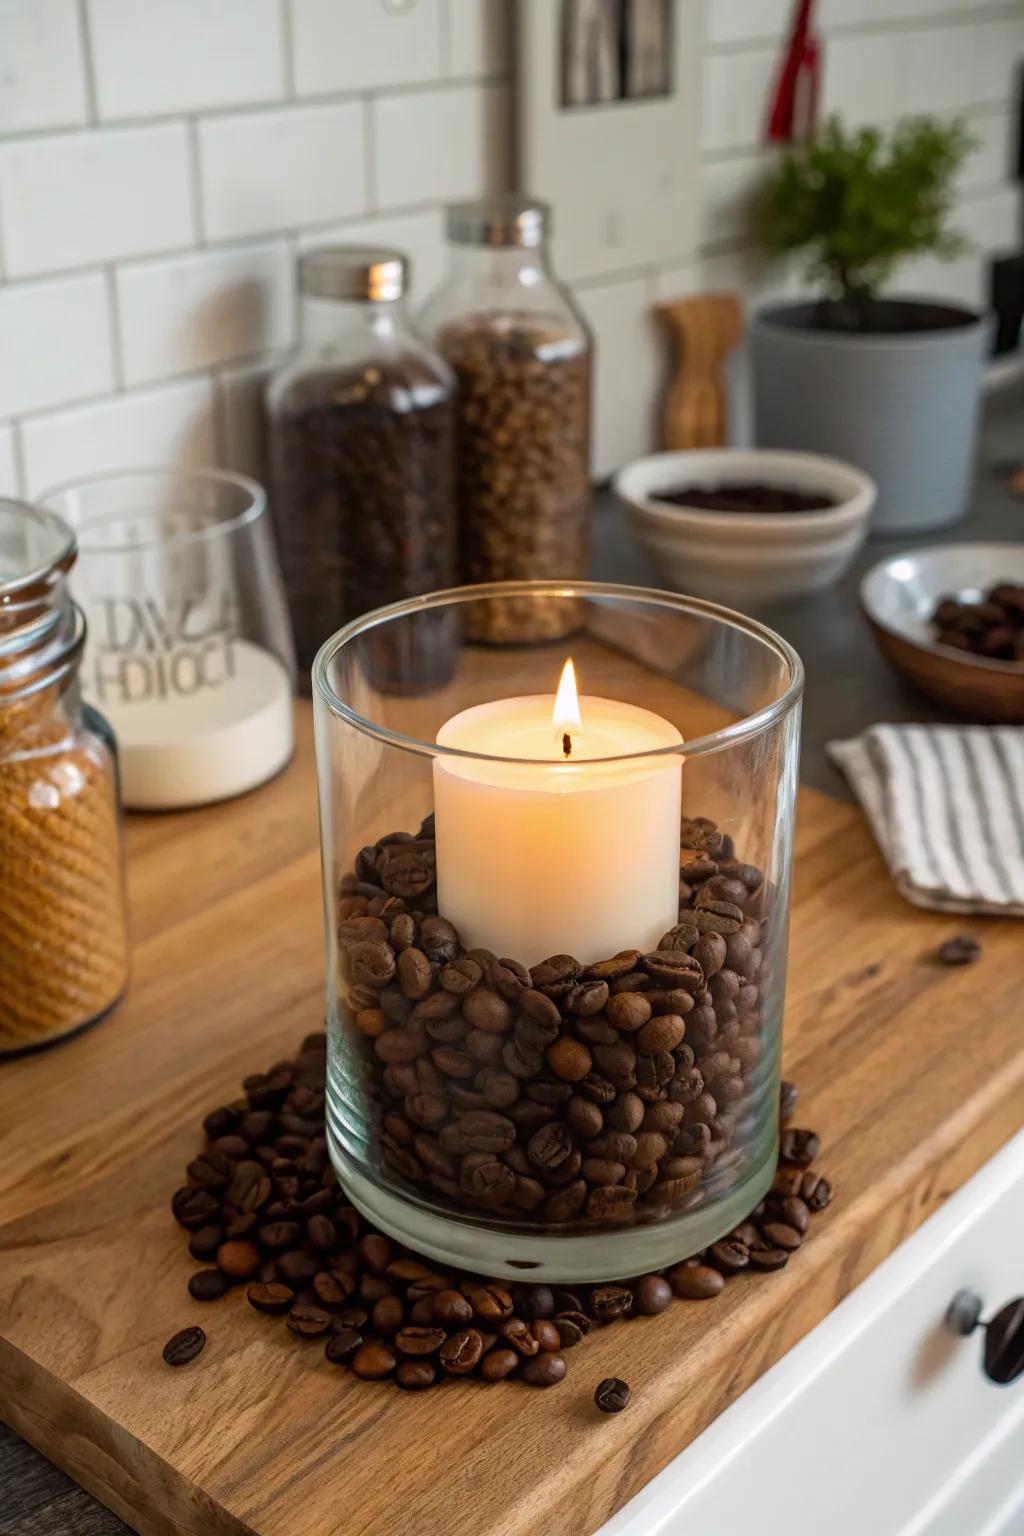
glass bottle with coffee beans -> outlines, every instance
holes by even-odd
[[[428,302],[421,317],[424,328],[455,373],[458,381],[458,480],[461,574],[466,582],[585,576],[591,503],[589,461],[592,341],[585,323],[551,271],[547,254],[549,210],[537,201],[512,195],[450,206],[446,228],[452,248],[451,276]],[[572,630],[577,620],[572,599],[556,606],[524,595],[491,602],[468,615],[471,638],[498,643],[553,639]]]
[[[321,642],[350,619],[379,605],[452,585],[456,574],[454,471],[454,381],[448,366],[415,335],[406,315],[407,262],[400,253],[385,249],[337,246],[314,249],[299,260],[302,342],[297,356],[271,378],[266,400],[272,499],[283,572],[295,635],[301,684],[308,690],[311,665]],[[424,635],[416,652],[424,686],[445,678],[445,637]],[[384,654],[371,658],[377,686],[387,687],[391,661]],[[411,682],[408,658],[395,659],[403,688]]]

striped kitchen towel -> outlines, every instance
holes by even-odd
[[[942,911],[1024,915],[1024,730],[1010,727],[878,725],[853,740],[830,742],[827,753],[846,775],[865,812],[900,893],[913,904]]]

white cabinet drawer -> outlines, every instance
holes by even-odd
[[[597,1536],[691,1536],[697,1519],[726,1536],[756,1527],[759,1536],[1017,1536],[1024,1536],[1024,1377],[1006,1388],[992,1385],[980,1370],[982,1333],[958,1339],[943,1325],[945,1311],[955,1291],[967,1286],[984,1298],[986,1317],[1024,1290],[1024,1138],[1022,1132],[817,1327],[608,1523]]]

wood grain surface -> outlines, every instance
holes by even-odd
[[[947,919],[915,911],[896,897],[859,812],[810,791],[800,797],[785,1068],[802,1089],[800,1121],[820,1129],[838,1198],[785,1272],[736,1281],[712,1304],[676,1304],[661,1316],[607,1329],[570,1353],[568,1381],[549,1393],[457,1382],[419,1398],[355,1380],[248,1307],[241,1292],[212,1307],[193,1302],[184,1289],[193,1264],[167,1209],[204,1111],[236,1093],[241,1077],[286,1053],[322,1019],[323,981],[315,796],[308,711],[301,707],[297,759],[272,786],[217,810],[131,820],[128,848],[135,965],[129,1000],[108,1023],[54,1051],[0,1066],[0,1416],[141,1532],[195,1536],[448,1536],[457,1509],[459,1536],[588,1536],[817,1321],[1002,1144],[1024,1119],[1021,930],[1013,921]],[[210,1343],[193,1366],[172,1372],[159,1357],[168,1335],[193,1321],[206,1327]],[[935,963],[936,945],[965,926],[983,938],[983,959],[959,971]],[[592,1409],[595,1383],[611,1373],[629,1378],[634,1398],[627,1413],[608,1418]]]

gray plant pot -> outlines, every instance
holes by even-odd
[[[923,530],[949,524],[965,513],[973,464],[982,373],[991,320],[962,307],[892,299],[876,306],[875,316],[886,329],[865,333],[813,328],[816,306],[805,303],[776,306],[757,315],[751,330],[755,442],[762,447],[800,449],[839,457],[862,469],[875,480],[879,494],[871,525],[881,531]]]

